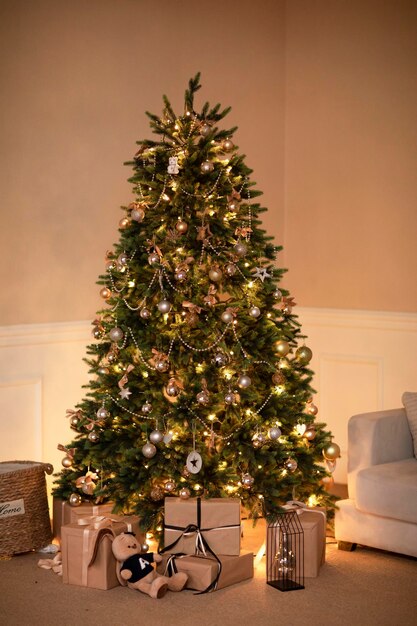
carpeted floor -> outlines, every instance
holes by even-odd
[[[154,623],[160,626],[218,626],[242,626],[252,624],[256,626],[314,626],[324,624],[366,626],[415,626],[417,622],[417,559],[360,547],[353,553],[338,551],[333,539],[328,537],[326,561],[317,578],[305,580],[305,590],[283,593],[265,584],[265,559],[256,567],[254,579],[206,595],[196,596],[189,590],[178,594],[168,593],[162,600],[153,600],[139,592],[120,587],[105,591],[96,590],[62,584],[62,579],[50,571],[37,568],[37,561],[41,555],[32,553],[0,561],[0,624],[12,626],[137,626]],[[265,530],[262,522],[253,530],[250,523],[246,522],[243,548],[255,550],[261,545]]]

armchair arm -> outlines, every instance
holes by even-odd
[[[392,462],[413,457],[413,444],[407,418],[403,408],[388,410],[356,415],[350,418],[348,425],[348,485],[349,497],[354,499],[356,478],[358,471],[369,466]]]

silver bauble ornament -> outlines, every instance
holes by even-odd
[[[294,459],[290,458],[286,460],[285,465],[285,466],[288,471],[293,472],[297,469],[298,465],[297,461]]]
[[[228,202],[228,210],[232,212],[236,212],[237,211],[239,207],[239,203],[235,200],[230,200],[232,201]]]
[[[123,331],[118,327],[113,327],[109,332],[109,337],[113,342],[117,342],[122,340],[124,336]]]
[[[150,318],[151,316],[151,311],[146,307],[142,307],[139,313],[139,314],[141,318],[146,320]]]
[[[331,461],[335,460],[340,457],[340,448],[337,444],[332,442],[323,449],[323,455],[326,460],[330,460]]]
[[[82,501],[82,498],[80,494],[76,493],[73,493],[69,496],[68,501],[71,507],[77,507],[81,505]]]
[[[181,234],[185,234],[188,230],[188,225],[185,221],[181,220],[180,220],[176,223],[175,227],[176,231]]]
[[[243,374],[239,377],[238,382],[238,386],[243,389],[248,388],[251,384],[252,381],[251,380],[249,376],[245,374]]]
[[[168,396],[172,397],[176,397],[180,394],[180,389],[175,380],[170,380],[167,385],[166,388],[166,392]]]
[[[153,252],[148,255],[148,263],[151,265],[158,263],[159,263],[160,259],[159,255],[155,252]]]
[[[234,403],[236,398],[234,393],[230,392],[229,392],[225,394],[224,399],[225,404],[230,405]]]
[[[94,327],[92,333],[93,337],[96,339],[100,339],[102,332],[98,327]]]
[[[211,130],[211,126],[210,125],[206,123],[202,123],[199,128],[199,132],[203,137],[207,137],[209,134]]]
[[[265,434],[260,432],[260,433],[257,434],[257,438],[261,445],[263,445],[267,442],[267,438]]]
[[[150,414],[152,410],[152,405],[147,401],[142,405],[141,410],[141,412],[146,415]]]
[[[258,433],[256,433],[252,438],[252,444],[254,448],[258,448],[262,447],[263,443],[259,438]]]
[[[282,298],[282,293],[279,289],[275,289],[272,295],[274,299],[278,300]]]
[[[159,311],[164,314],[169,312],[171,309],[172,305],[168,300],[164,299],[160,301],[157,306]]]
[[[73,415],[70,419],[70,427],[74,429],[77,429],[78,426],[80,421],[77,415]]]
[[[221,320],[226,323],[229,323],[233,321],[233,315],[229,310],[228,312],[227,310],[223,312],[221,316]]]
[[[171,493],[176,489],[176,484],[173,480],[169,480],[164,484],[164,488],[166,492]]]
[[[256,306],[252,306],[249,310],[249,315],[255,319],[259,317],[261,313],[260,309]]]
[[[184,500],[189,499],[191,494],[189,489],[186,487],[182,487],[179,492],[179,497]]]
[[[157,359],[155,362],[155,368],[158,372],[162,373],[167,371],[169,368],[169,361],[164,359]]]
[[[157,449],[154,444],[150,443],[152,442],[148,442],[142,446],[142,453],[146,458],[150,458],[154,457],[157,451]]]
[[[125,229],[129,226],[131,222],[130,222],[129,218],[125,217],[119,221],[119,228],[121,229]]]
[[[97,371],[99,375],[105,375],[109,374],[110,371],[108,367],[102,366],[100,367],[99,367]]]
[[[107,287],[103,287],[100,291],[100,296],[104,299],[106,300],[110,298],[112,294],[111,291]]]
[[[311,349],[306,346],[299,347],[296,351],[295,355],[298,360],[303,363],[306,364],[310,361],[313,355]]]
[[[120,266],[126,266],[129,260],[129,258],[126,252],[123,252],[118,256],[117,261],[117,265]]]
[[[113,352],[109,352],[107,356],[107,360],[111,363],[114,363],[117,359],[118,358],[116,354]]]
[[[209,270],[209,278],[214,282],[218,282],[222,280],[223,275],[220,269],[217,269],[213,268]]]
[[[233,150],[234,146],[233,142],[229,139],[225,139],[222,143],[222,148],[225,152],[229,152]]]
[[[115,268],[116,270],[116,263],[112,258],[111,260],[107,261],[105,266],[107,271],[113,271]]]
[[[248,489],[250,489],[254,483],[254,478],[248,473],[244,473],[241,480],[243,486]]]
[[[202,162],[200,168],[203,173],[209,173],[213,171],[214,167],[213,163],[210,161],[207,160]]]
[[[61,462],[63,467],[66,468],[68,468],[72,466],[73,462],[72,458],[69,456],[65,456],[62,460]]]
[[[101,420],[106,419],[109,415],[109,411],[103,406],[99,408],[96,413],[97,418]]]
[[[133,208],[131,212],[130,216],[132,220],[138,222],[138,223],[142,222],[145,216],[145,213],[143,209],[139,208]]]
[[[99,440],[99,435],[96,431],[92,430],[88,435],[88,440],[93,443],[97,443]]]
[[[220,353],[216,353],[213,359],[213,363],[219,368],[223,367],[227,365],[229,361],[229,359],[228,355],[222,352],[218,352]]]
[[[186,270],[182,269],[179,269],[175,271],[174,277],[176,281],[180,282],[184,282],[187,278],[187,274]]]
[[[268,437],[272,440],[277,440],[281,435],[281,429],[278,427],[271,427],[268,431]]]
[[[237,256],[242,257],[246,256],[248,249],[246,244],[242,242],[235,243],[234,250]]]
[[[282,357],[286,356],[290,350],[290,346],[288,342],[284,340],[279,340],[275,342],[274,347],[275,351]]]
[[[196,396],[197,402],[202,405],[206,405],[208,404],[210,399],[209,392],[205,390],[203,390],[196,394]]]
[[[160,443],[163,441],[164,435],[162,432],[157,429],[151,432],[149,436],[149,439],[151,443],[156,444]]]
[[[225,273],[229,276],[234,276],[237,270],[236,265],[232,263],[229,263],[225,265],[224,269]]]
[[[81,487],[82,492],[87,495],[93,495],[95,486],[94,485],[93,483],[83,483]]]

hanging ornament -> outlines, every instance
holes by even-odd
[[[119,396],[123,399],[124,399],[128,400],[130,396],[132,393],[128,387],[121,389],[120,393],[119,391]]]
[[[178,158],[174,156],[168,158],[169,163],[167,168],[167,172],[172,175],[176,175],[179,173]]]
[[[254,317],[252,318],[256,319],[260,316],[261,312],[259,308],[256,306],[252,306],[249,310],[249,316]]]
[[[119,394],[122,399],[128,399],[132,392],[128,389],[130,388],[124,387],[127,385],[128,381],[128,375],[134,368],[133,364],[129,364],[125,370],[125,372],[122,377],[118,382],[118,387],[119,385],[120,390]]]
[[[168,396],[172,397],[176,397],[179,395],[181,390],[177,380],[175,378],[171,378],[168,382],[168,383],[166,387],[166,392]]]
[[[236,199],[232,199],[228,202],[227,207],[229,211],[234,213],[238,211],[239,207],[240,206],[238,201]]]
[[[190,473],[186,465],[185,465],[182,470],[181,473],[182,477],[187,478],[191,477],[190,476]]]
[[[254,478],[248,473],[244,473],[241,480],[242,486],[246,489],[250,489],[254,483]]]
[[[154,444],[157,444],[162,442],[164,438],[164,435],[160,430],[156,429],[152,431],[149,436],[149,440]]]
[[[98,442],[100,438],[98,433],[96,431],[92,430],[88,435],[88,440],[93,443],[97,443]]]
[[[150,265],[154,265],[160,262],[160,256],[155,252],[151,252],[148,256],[148,262]]]
[[[141,544],[140,551],[141,553],[145,553],[149,551],[149,547],[150,547],[146,542]]]
[[[119,352],[119,348],[117,344],[113,343],[106,357],[109,362],[112,363],[116,362],[118,358]]]
[[[179,497],[183,500],[187,500],[191,495],[190,490],[186,487],[182,487],[179,492]]]
[[[145,401],[141,408],[141,412],[146,415],[149,415],[152,411],[152,405],[147,401]]]
[[[149,360],[149,364],[157,371],[161,373],[168,371],[169,367],[170,367],[169,358],[165,353],[159,351],[155,348],[152,348],[153,357]]]
[[[226,353],[222,352],[217,352],[219,353],[216,353],[213,359],[213,363],[214,363],[216,367],[220,368],[225,366],[227,365],[229,361],[229,357]]]
[[[197,402],[201,405],[206,405],[209,403],[210,399],[210,394],[207,387],[207,381],[203,377],[202,381],[202,385],[203,389],[196,395]]]
[[[254,448],[259,448],[263,446],[266,440],[265,436],[262,436],[262,434],[258,432],[257,432],[253,435],[252,440],[252,444]]]
[[[186,270],[181,268],[177,268],[175,271],[174,276],[175,280],[179,282],[184,282],[187,278],[187,272]]]
[[[326,460],[333,461],[340,457],[340,449],[339,445],[333,442],[329,444],[323,449],[323,455]]]
[[[215,296],[215,295],[217,291],[217,287],[214,284],[210,283],[209,288],[208,294],[203,298],[203,302],[210,307],[216,306],[217,300]]]
[[[193,449],[187,457],[186,463],[186,467],[188,471],[192,474],[197,474],[201,470],[202,466],[202,458],[200,454],[196,451],[195,440],[196,428],[194,420],[192,423],[193,445]]]
[[[314,405],[312,400],[309,400],[306,405],[305,411],[310,415],[314,415],[313,416],[317,415],[318,412],[318,408],[315,404]]]
[[[66,453],[66,456],[62,459],[61,464],[62,462],[63,467],[68,468],[72,466],[75,452],[75,448],[68,448],[62,445],[63,444],[57,444],[57,449],[61,451]]]
[[[175,228],[177,232],[181,234],[185,234],[188,230],[188,224],[180,218],[178,222],[176,223]]]
[[[104,366],[102,366],[98,368],[97,373],[100,375],[108,375],[110,372],[109,368]]]
[[[103,287],[100,291],[100,295],[103,299],[108,300],[112,295],[112,294],[109,288],[105,287]]]
[[[168,445],[172,440],[173,436],[173,432],[171,431],[169,431],[164,434],[163,439],[164,444]]]
[[[227,263],[224,268],[225,273],[229,276],[234,276],[237,270],[237,268],[235,264],[233,263]]]
[[[125,217],[123,217],[119,222],[119,229],[123,230],[129,227],[131,223],[129,218]]]
[[[292,309],[296,304],[293,297],[287,297],[283,296],[282,300],[278,306],[278,308],[282,310],[283,313],[287,315],[291,314],[292,310]]]
[[[281,371],[276,371],[272,376],[272,382],[276,385],[281,385],[285,383],[285,378]]]
[[[336,460],[326,460],[326,466],[329,472],[332,473],[334,472],[336,468],[337,462]]]
[[[147,320],[151,317],[151,311],[146,307],[142,307],[140,310],[139,314],[142,319]]]
[[[229,152],[233,150],[234,149],[234,145],[232,141],[228,138],[224,140],[223,140],[221,144],[222,149],[226,152]]]
[[[84,494],[89,495],[93,495],[96,485],[94,481],[97,480],[98,476],[95,472],[87,471],[86,475],[78,478],[75,483],[77,488],[82,490]]]
[[[249,376],[245,374],[243,374],[239,376],[238,382],[238,386],[243,389],[244,389],[248,388],[251,384],[252,381],[251,380]]]
[[[274,299],[279,300],[282,298],[282,293],[278,288],[274,290],[273,294],[272,294]]]
[[[254,278],[259,278],[262,282],[263,283],[264,282],[266,278],[271,278],[271,274],[268,273],[266,268],[262,267],[256,267],[254,272],[253,275]]]
[[[290,349],[290,346],[288,342],[284,340],[279,340],[274,343],[274,348],[277,353],[278,354],[282,357],[285,357],[288,353]]]
[[[221,318],[223,322],[227,323],[231,323],[236,316],[238,308],[227,307],[225,311],[222,313]]]
[[[81,419],[83,419],[82,409],[79,409],[76,411],[67,408],[66,413],[66,417],[70,419],[70,427],[73,429],[77,429]]]
[[[214,282],[220,282],[223,276],[222,272],[218,265],[214,265],[210,268],[209,273],[209,278]]]
[[[116,265],[117,263],[117,267],[119,270],[126,267],[128,263],[129,259],[129,258],[126,252],[122,252],[117,258]]]
[[[289,472],[293,472],[297,469],[298,465],[297,461],[294,459],[290,458],[285,461],[285,467]]]
[[[207,160],[202,162],[200,167],[201,171],[205,174],[211,173],[213,171],[214,167],[213,163],[210,161]]]
[[[131,209],[130,218],[134,221],[138,222],[138,223],[142,222],[145,216],[145,212],[141,206],[138,203],[134,202],[129,204],[128,208]]]
[[[164,491],[161,487],[157,486],[153,488],[150,493],[150,496],[153,501],[159,501],[163,499],[165,494],[164,495]]]
[[[234,404],[236,400],[236,395],[232,392],[230,391],[225,394],[224,399],[225,404],[230,405]]]
[[[271,427],[268,431],[268,435],[269,439],[274,440],[272,441],[279,439],[282,433],[280,428],[276,426],[277,427]]]
[[[99,420],[104,420],[110,416],[109,411],[104,407],[106,406],[102,406],[97,410],[96,415]]]
[[[154,444],[148,441],[147,443],[143,445],[142,449],[142,453],[145,457],[150,459],[150,458],[154,457],[157,451],[157,449]]]
[[[188,301],[183,301],[182,305],[186,310],[184,320],[188,326],[193,327],[200,321],[198,316],[202,310],[199,306],[193,303]]]
[[[164,299],[160,301],[157,306],[159,311],[164,314],[169,313],[169,312],[171,309],[172,305],[168,300]]]
[[[114,327],[109,331],[108,335],[112,342],[118,342],[122,340],[124,336],[124,334],[122,330],[118,327]]]
[[[73,461],[72,457],[68,456],[64,456],[61,462],[63,467],[67,469],[71,467],[73,463]]]
[[[165,491],[169,493],[172,493],[176,488],[176,484],[173,480],[169,480],[165,482],[164,487]]]
[[[102,335],[102,330],[98,327],[94,327],[92,331],[92,334],[95,339],[100,339]]]
[[[202,122],[199,128],[199,132],[203,137],[207,137],[210,134],[211,130],[211,125],[206,122]]]
[[[316,431],[313,425],[309,425],[304,433],[304,437],[309,441],[313,441],[315,439],[316,435]]]
[[[295,355],[299,362],[303,364],[305,364],[309,363],[313,355],[311,349],[306,346],[302,346],[297,349]]]
[[[234,251],[238,257],[245,257],[248,251],[248,248],[246,244],[240,241],[241,242],[237,242],[234,246]]]
[[[71,507],[77,507],[81,505],[82,501],[82,498],[80,494],[76,493],[73,493],[69,496],[68,501]]]

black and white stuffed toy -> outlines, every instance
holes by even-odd
[[[121,584],[140,591],[147,594],[153,598],[159,598],[163,597],[168,589],[172,591],[181,591],[185,586],[189,577],[184,573],[179,572],[170,577],[163,576],[156,572],[152,564],[160,562],[162,558],[158,553],[141,553],[141,544],[138,542],[133,533],[122,533],[114,538],[112,546],[112,551],[118,563],[117,575]]]

